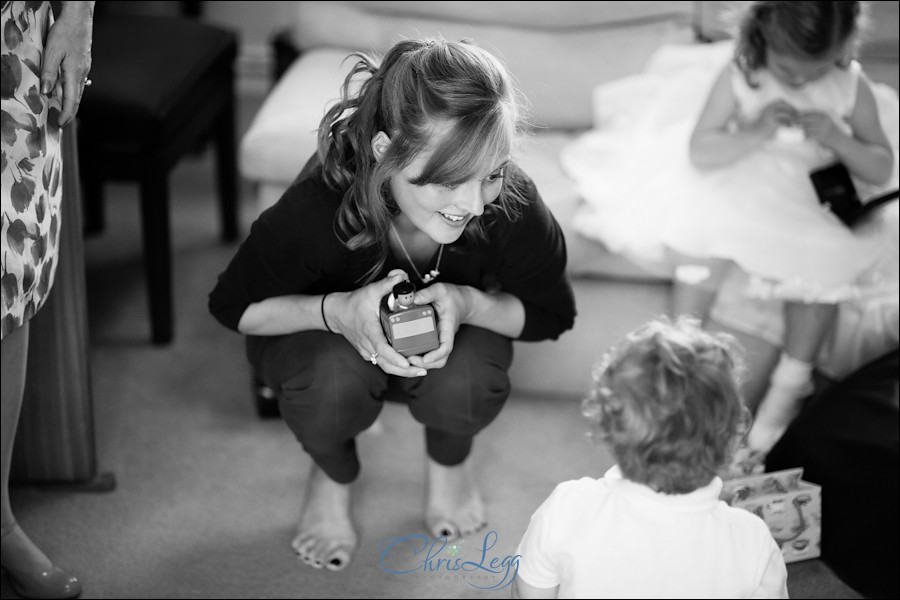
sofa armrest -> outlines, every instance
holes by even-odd
[[[280,184],[285,189],[316,150],[318,126],[328,106],[339,99],[341,85],[353,64],[345,59],[349,50],[324,48],[304,52],[290,64],[283,77],[277,81],[240,142],[240,167],[242,175],[251,181]]]

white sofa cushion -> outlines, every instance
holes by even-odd
[[[508,65],[525,97],[531,122],[539,128],[573,130],[591,127],[591,92],[597,84],[637,72],[660,44],[692,40],[692,2],[634,2],[626,3],[532,2],[524,4],[512,2],[302,2],[297,2],[297,18],[290,32],[302,54],[269,94],[242,141],[240,157],[242,175],[252,181],[289,183],[315,148],[315,130],[328,102],[335,100],[340,86],[353,61],[342,62],[354,50],[382,53],[401,38],[428,36],[455,39],[469,38],[500,56]]]
[[[590,94],[595,85],[639,71],[653,51],[662,43],[691,41],[694,37],[692,26],[693,2],[677,1],[607,2],[496,2],[452,1],[441,2],[365,1],[322,2],[302,1],[297,3],[297,19],[293,29],[295,43],[302,50],[325,47],[338,47],[383,52],[400,39],[439,36],[453,40],[469,38],[497,55],[507,64],[532,107],[532,118],[537,125],[554,128],[582,128],[590,126]]]

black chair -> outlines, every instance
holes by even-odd
[[[80,151],[85,197],[85,227],[88,232],[103,229],[102,183],[109,181],[130,181],[139,184],[145,272],[146,272],[153,343],[169,343],[173,336],[172,284],[168,178],[171,170],[185,154],[196,152],[210,138],[217,146],[218,182],[223,241],[236,240],[238,233],[238,172],[236,160],[234,71],[233,66],[237,51],[237,37],[234,33],[187,18],[173,17],[99,14],[95,17],[92,54],[91,87],[86,88],[78,115],[80,122]]]

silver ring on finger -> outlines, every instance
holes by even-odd
[[[373,365],[377,365],[377,359],[379,355],[377,352],[370,355],[369,360]]]

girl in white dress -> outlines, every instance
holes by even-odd
[[[760,471],[764,458],[798,412],[801,400],[812,391],[811,366],[835,318],[838,303],[854,295],[854,279],[884,252],[883,240],[859,235],[821,207],[809,177],[811,171],[838,161],[845,165],[865,198],[867,186],[883,185],[891,176],[894,163],[892,148],[880,122],[871,84],[852,55],[859,28],[860,2],[763,2],[750,2],[742,16],[734,57],[717,78],[690,138],[689,155],[693,167],[673,186],[678,218],[668,219],[661,236],[677,264],[690,267],[675,270],[689,277],[676,277],[673,310],[705,316],[727,266],[735,264],[753,276],[757,293],[785,300],[786,329],[782,356],[772,375],[768,391],[758,406],[755,421],[737,465],[743,472]]]

